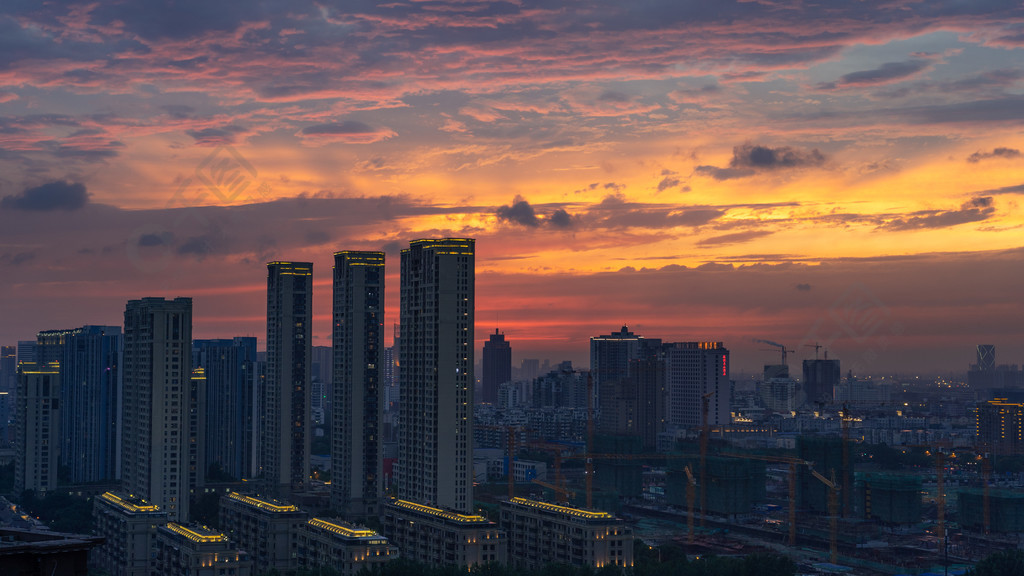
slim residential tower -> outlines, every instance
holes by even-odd
[[[349,517],[374,517],[378,516],[382,489],[382,471],[383,455],[380,435],[383,418],[382,356],[384,307],[385,252],[342,251],[335,253],[333,317],[333,347],[332,460],[331,507]]]
[[[397,484],[398,498],[465,513],[472,512],[472,426],[474,346],[474,239],[415,239],[401,254],[400,366],[401,426]]]
[[[269,262],[268,267],[267,318],[267,370],[264,400],[264,426],[262,464],[263,488],[273,496],[288,497],[293,490],[300,490],[305,484],[309,475],[310,437],[308,421],[310,412],[312,293],[312,262]]]
[[[166,510],[169,520],[184,522],[188,520],[191,476],[189,468],[191,360],[192,298],[177,298],[171,301],[160,298],[146,298],[127,302],[124,319],[123,389],[121,478],[124,490]]]

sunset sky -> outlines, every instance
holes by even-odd
[[[497,327],[512,341],[515,362],[526,356],[587,363],[589,337],[627,326],[637,334],[669,340],[721,340],[733,351],[732,368],[752,370],[779,357],[758,338],[793,347],[792,361],[814,356],[817,341],[856,373],[966,369],[979,342],[997,345],[997,363],[1024,364],[1024,5],[1005,1],[560,1],[267,1],[46,2],[7,0],[0,13],[0,344],[33,338],[37,330],[122,322],[125,300],[147,296],[192,296],[195,337],[265,336],[267,260],[314,261],[316,345],[330,345],[331,253],[344,249],[385,249],[389,258],[387,324],[398,321],[398,250],[414,238],[452,236],[477,238],[477,344]]]

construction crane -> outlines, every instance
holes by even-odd
[[[751,454],[729,453],[721,453],[720,456],[730,457],[779,463],[785,463],[789,465],[789,475],[788,479],[789,499],[788,515],[789,527],[789,546],[796,546],[796,489],[797,465],[812,467],[812,462],[796,458],[785,456],[755,455]]]
[[[986,456],[981,460],[983,491],[983,529],[985,534],[989,534],[991,526],[990,491],[989,482],[991,470],[991,460]]]
[[[694,544],[694,506],[696,481],[689,464],[684,467],[684,472],[686,473],[688,480],[686,488],[686,498],[688,510],[687,516],[688,538],[688,544]]]
[[[701,399],[702,403],[702,427],[700,441],[700,469],[701,517],[701,527],[704,527],[707,514],[707,465],[706,461],[710,431],[709,416],[709,404],[711,396],[716,392],[712,391],[702,395]]]
[[[813,347],[815,350],[815,360],[818,360],[818,351],[825,346],[818,344],[817,342],[814,344],[806,344],[803,346],[808,347]],[[826,361],[827,359],[827,351],[826,349],[825,356]]]
[[[852,475],[850,471],[849,452],[849,426],[851,419],[848,404],[844,403],[840,412],[841,422],[841,441],[842,463],[842,483],[843,503],[842,510],[844,518],[852,516],[849,480]]]
[[[570,503],[571,499],[575,498],[575,492],[567,489],[563,486],[552,484],[535,478],[530,481],[533,483],[549,489],[556,495],[556,502],[560,504],[566,505]],[[562,496],[562,498],[557,498],[557,496]]]
[[[788,366],[787,357],[788,352],[795,352],[795,350],[787,349],[785,345],[775,342],[767,340],[759,339],[753,339],[753,342],[767,344],[779,348],[781,352],[781,364]]]
[[[838,556],[838,545],[837,541],[838,527],[838,499],[837,492],[841,490],[835,479],[835,472],[833,469],[831,479],[827,478],[812,468],[810,470],[811,474],[829,488],[828,503],[830,522],[830,562],[836,565]]]
[[[558,454],[555,455],[556,476],[559,483],[564,483],[562,478],[561,469],[562,460],[583,459],[590,463],[596,460],[649,460],[688,459],[693,460],[698,458],[698,455],[688,454],[671,454],[659,453],[637,454],[595,453],[585,453],[583,454],[564,455]],[[592,494],[588,493],[592,490],[592,485],[588,482],[586,487],[587,493],[588,508],[592,508]]]

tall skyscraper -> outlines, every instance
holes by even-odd
[[[61,374],[61,464],[66,467],[70,482],[82,483],[112,480],[119,475],[118,412],[118,401],[121,385],[122,334],[119,326],[87,326],[75,329],[38,332],[36,353],[47,362],[59,362]]]
[[[310,402],[312,331],[312,262],[269,262],[268,267],[267,320],[267,374],[264,401],[265,410],[262,463],[264,487],[271,495],[285,497],[304,486],[310,471],[310,432],[309,428]]]
[[[124,490],[163,508],[171,521],[188,521],[190,492],[195,488],[190,481],[192,475],[189,469],[191,427],[190,419],[192,363],[191,346],[192,320],[192,298],[176,298],[171,301],[160,298],[145,298],[127,302],[124,319],[123,389],[121,478]]]
[[[474,344],[475,241],[471,239],[416,239],[401,254],[400,366],[401,424],[397,485],[398,498],[467,513],[472,511],[472,427]]]
[[[729,374],[729,352],[721,342],[679,342],[665,345],[666,378],[665,383],[668,400],[667,421],[668,426],[675,429],[696,428],[703,425],[702,406],[705,395],[708,402],[708,425],[730,424],[731,384]]]
[[[193,367],[204,369],[205,383],[205,409],[201,415],[205,425],[205,455],[203,467],[235,479],[249,478],[253,467],[252,447],[253,429],[258,421],[254,416],[255,393],[254,376],[256,369],[257,339],[253,337],[236,337],[232,339],[206,339],[194,340],[192,345]]]
[[[805,359],[802,364],[804,394],[807,402],[812,404],[817,402],[830,403],[834,402],[835,390],[839,385],[841,379],[840,364],[839,359],[829,359]]]
[[[505,336],[496,329],[494,334],[490,335],[488,342],[484,343],[482,355],[482,403],[497,404],[499,386],[512,381],[511,368],[511,344],[505,340]]]
[[[636,381],[630,379],[630,362],[655,354],[657,349],[661,344],[661,340],[647,338],[634,334],[624,324],[620,331],[590,338],[590,354],[592,385],[598,411],[598,428],[606,433],[617,434],[621,428],[615,421],[627,407],[623,403],[624,397],[634,397],[632,391],[636,386]]]
[[[18,365],[17,423],[14,490],[19,494],[25,490],[35,490],[38,497],[57,488],[60,446],[56,440],[60,437],[60,401],[59,397],[61,382],[58,363],[44,363],[26,362]]]
[[[332,507],[348,517],[376,517],[380,511],[380,503],[383,493],[382,476],[383,454],[381,438],[384,405],[382,384],[385,259],[385,252],[365,251],[343,251],[335,253],[333,305],[333,398],[331,467],[332,471],[331,497]]]

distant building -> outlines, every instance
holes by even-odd
[[[508,563],[517,568],[536,571],[549,564],[560,564],[601,568],[606,566],[633,567],[633,531],[621,520],[608,513],[567,507],[521,498],[512,498],[501,503],[501,526],[507,535],[508,547]]]
[[[36,352],[37,340],[24,340],[22,341],[18,341],[17,346],[17,363],[28,362],[38,362]]]
[[[495,405],[498,401],[498,392],[501,385],[512,381],[511,361],[512,356],[510,343],[505,340],[505,336],[496,329],[494,334],[490,335],[488,341],[484,343],[482,353],[482,395],[481,402]]]
[[[385,506],[384,532],[390,542],[396,545],[403,557],[434,566],[446,566],[471,567],[493,562],[506,563],[506,534],[494,523],[479,515],[461,514],[402,500],[395,500]]]
[[[976,354],[978,363],[970,365],[967,381],[970,389],[984,393],[988,392],[991,399],[992,389],[1005,389],[1024,388],[1024,369],[1020,369],[1017,365],[996,365],[996,351],[994,345],[978,345]]]
[[[330,415],[332,391],[333,350],[332,346],[313,346],[311,354],[312,361],[311,398],[311,420],[314,425],[326,425]]]
[[[121,477],[124,490],[161,507],[172,521],[184,521],[188,518],[190,495],[196,487],[195,480],[202,471],[190,469],[190,459],[195,458],[190,441],[196,432],[192,409],[195,401],[192,388],[192,302],[190,298],[177,298],[172,301],[161,298],[144,298],[129,301],[126,306],[124,322],[123,388]]]
[[[758,383],[762,404],[768,411],[785,413],[795,411],[805,403],[805,398],[797,382],[789,377],[771,377]]]
[[[269,262],[268,268],[267,313],[267,373],[263,399],[264,414],[261,462],[262,466],[262,484],[267,493],[282,497],[304,488],[309,477],[311,439],[309,427],[312,350],[312,262]]]
[[[275,570],[283,576],[293,576],[299,567],[298,544],[299,531],[308,518],[308,514],[290,503],[231,492],[220,498],[219,518],[226,535],[242,549],[249,552],[259,573]]]
[[[107,492],[93,499],[93,524],[95,533],[105,540],[93,553],[92,563],[106,571],[112,576],[150,576],[157,528],[167,523],[167,515],[157,506],[149,503],[142,499],[119,492]]]
[[[399,498],[466,513],[473,510],[472,440],[474,369],[475,242],[471,239],[416,239],[401,254],[401,308],[400,312],[401,420],[396,492]]]
[[[533,384],[532,403],[535,408],[571,408],[586,409],[588,401],[587,392],[587,380],[589,375],[587,371],[575,370],[571,362],[566,361],[559,364],[555,370],[536,378]]]
[[[26,490],[35,490],[40,497],[57,488],[60,451],[60,396],[61,380],[58,362],[45,363],[25,362],[18,365],[18,390],[17,397],[15,477],[14,490],[17,495]]]
[[[172,522],[158,528],[155,543],[155,554],[152,573],[164,576],[251,576],[254,571],[253,561],[246,552],[238,550],[225,535],[204,526],[192,525],[186,526]]]
[[[976,407],[976,440],[979,448],[997,455],[1003,455],[1024,454],[1024,404],[1010,402],[1005,399],[1002,398],[980,403]]]
[[[668,426],[677,429],[694,429],[703,425],[702,404],[706,397],[708,404],[708,425],[721,426],[731,423],[731,386],[729,367],[729,352],[721,342],[680,342],[665,345],[665,384],[668,401],[666,416]]]
[[[592,393],[596,399],[596,405],[599,415],[598,421],[599,429],[607,426],[601,421],[610,419],[619,406],[619,392],[623,386],[628,387],[630,361],[645,357],[662,343],[659,339],[646,339],[633,333],[624,325],[618,332],[592,337],[590,341],[590,375],[592,379]]]
[[[840,362],[836,359],[807,359],[802,362],[803,378],[802,382],[805,398],[808,403],[820,403],[833,404],[835,391],[841,380]]]
[[[334,389],[333,398],[331,466],[331,507],[349,518],[378,517],[383,495],[383,444],[381,439],[384,408],[382,379],[385,278],[385,253],[377,251],[340,251],[335,254],[333,294],[333,341]]]
[[[14,430],[10,427],[15,415],[15,399],[17,387],[17,346],[1,346],[0,351],[0,446],[13,441]]]
[[[342,576],[354,576],[364,569],[370,570],[398,557],[400,551],[384,537],[371,529],[355,526],[339,520],[312,518],[302,525],[298,532],[298,556],[303,567],[313,570],[323,565],[339,571]]]
[[[836,388],[835,404],[848,404],[854,407],[876,407],[888,405],[892,403],[893,383],[889,381],[860,380],[855,377],[851,376],[840,383]]]
[[[256,397],[254,383],[256,368],[257,339],[253,337],[238,337],[231,339],[200,339],[192,342],[193,367],[204,369],[205,381],[205,408],[204,413],[205,439],[203,469],[208,471],[213,465],[223,474],[237,480],[251,477],[253,469],[253,447],[254,427],[258,426],[258,419],[254,418]]]

